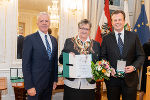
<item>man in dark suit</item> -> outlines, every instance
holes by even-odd
[[[28,100],[51,100],[52,89],[54,89],[56,88],[57,76],[58,54],[58,50],[57,43],[56,39],[52,36],[48,34],[48,29],[50,25],[50,21],[48,13],[42,12],[38,15],[37,20],[37,25],[39,29],[37,32],[30,35],[25,38],[23,48],[23,53],[22,64],[24,80],[25,88],[27,90],[28,96]]]
[[[19,27],[19,34],[17,38],[17,59],[22,59],[22,55],[23,43],[24,39],[23,32],[23,28],[21,27]]]
[[[142,65],[144,61],[144,52],[142,46],[138,37],[137,34],[133,33],[134,32],[126,31],[124,30],[125,18],[125,14],[123,11],[119,10],[115,11],[114,11],[111,16],[112,24],[114,28],[114,32],[111,33],[107,35],[103,38],[102,45],[102,49],[101,47],[102,53],[102,58],[108,60],[110,63],[112,67],[112,69],[111,76],[109,81],[105,81],[107,89],[107,94],[108,100],[120,100],[120,96],[122,93],[122,100],[136,100],[137,88],[138,80],[138,76],[137,71]],[[119,75],[117,75],[117,64],[120,60],[120,63],[122,60],[125,64],[126,62],[126,66],[122,66],[124,70],[124,77],[119,77]]]
[[[143,48],[145,53],[145,60],[143,66],[142,76],[141,87],[141,91],[143,91],[142,93],[143,95],[145,94],[143,92],[147,92],[146,91],[146,86],[147,74],[146,76],[147,71],[147,67],[150,66],[150,38],[149,41],[143,44]]]

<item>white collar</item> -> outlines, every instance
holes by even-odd
[[[118,32],[114,30],[116,36],[117,35],[119,34],[117,33],[121,33],[121,35],[124,35],[124,29],[120,32]]]
[[[90,40],[89,35],[85,42],[89,41],[90,43]],[[82,41],[83,42],[80,38],[78,34],[78,39]]]
[[[38,30],[39,34],[42,36],[48,35],[48,31],[47,34],[43,33],[42,31]]]

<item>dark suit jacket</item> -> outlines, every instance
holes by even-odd
[[[148,60],[148,56],[150,56],[150,42],[146,42],[148,43],[144,43],[143,47],[145,54],[146,58],[145,59],[145,64],[146,62],[148,67],[150,65],[150,61]]]
[[[72,38],[67,38],[69,39],[66,39],[64,46],[64,47],[61,54],[59,58],[59,61],[62,65],[63,63],[63,52],[69,53],[72,52],[76,54],[74,55],[79,55],[80,53],[76,50],[74,48],[74,43],[72,42]],[[100,59],[101,55],[100,52],[101,54],[100,49],[100,44],[97,42],[93,40],[93,49],[94,53],[90,53],[92,54],[92,58],[93,62],[99,61],[101,58]],[[69,80],[73,80],[75,79],[71,79]]]
[[[56,39],[52,36],[50,34],[50,36],[52,43],[52,52],[51,59],[49,60],[47,52],[43,42],[41,38],[39,33],[37,32],[35,33],[30,35],[25,38],[23,48],[23,53],[22,64],[24,80],[25,85],[25,89],[29,89],[33,87],[35,87],[37,91],[40,91],[41,89],[45,89],[49,87],[49,86],[53,86],[53,83],[54,81],[57,82],[57,78],[58,58],[58,50],[57,43]]]
[[[146,81],[147,77],[146,72],[147,74],[147,67],[150,66],[150,60],[148,60],[148,56],[150,56],[150,42],[146,42],[148,43],[144,43],[143,47],[145,54],[145,61],[143,67],[142,75],[141,88],[142,91],[146,92]]]
[[[23,46],[24,36],[20,35],[17,37],[17,59],[22,59],[22,52]]]
[[[123,53],[121,57],[120,53],[117,43],[115,35],[115,33],[111,33],[107,35],[103,38],[101,51],[102,53],[102,58],[106,59],[106,60],[110,61],[111,66],[116,69],[117,65],[117,60],[118,60],[122,59],[126,61],[126,66],[132,65],[138,70],[142,65],[144,61],[144,52],[142,46],[138,37],[136,34],[128,31],[125,31],[124,36],[124,42]],[[137,85],[138,81],[138,76],[137,71],[135,71],[131,73],[125,75],[125,80],[126,84],[130,87]]]

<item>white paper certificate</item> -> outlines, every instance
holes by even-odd
[[[125,72],[126,61],[121,60],[117,60],[117,71],[120,71]]]
[[[69,59],[69,63],[74,65],[72,66],[70,66],[69,69],[69,77],[74,78],[91,78],[92,76],[91,70],[92,72],[91,67],[92,55],[79,55],[71,56],[70,54]]]

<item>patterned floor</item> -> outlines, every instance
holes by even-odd
[[[137,100],[146,100],[145,97],[145,93],[143,99],[141,99],[141,97],[142,93],[140,92],[139,92],[137,94]],[[104,91],[102,95],[102,100],[107,100],[107,98],[106,91]],[[122,100],[121,98],[120,100]]]

